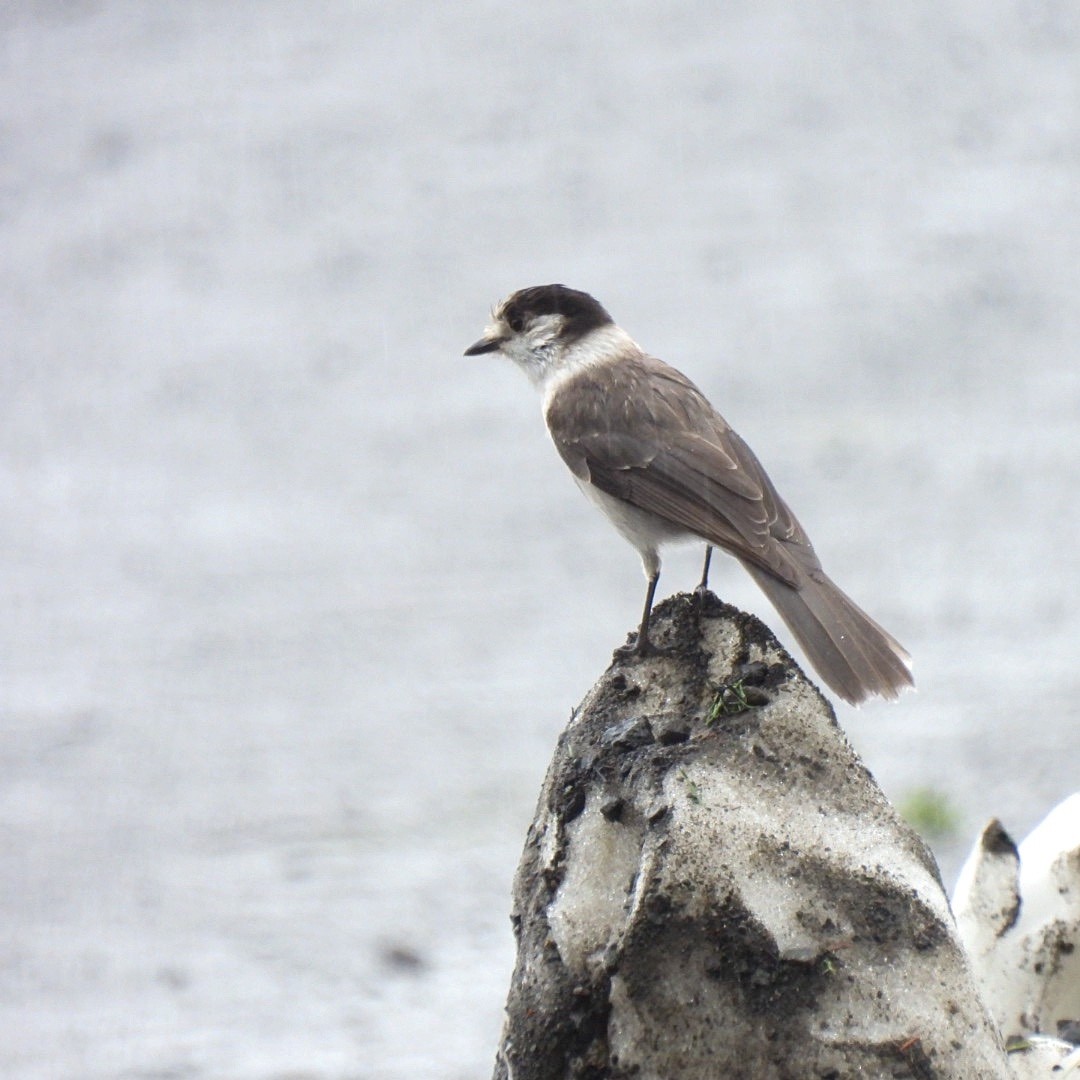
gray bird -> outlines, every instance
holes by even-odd
[[[659,549],[664,543],[696,538],[707,544],[702,587],[706,584],[712,545],[721,548],[739,560],[777,609],[823,680],[844,700],[856,704],[875,694],[891,699],[913,684],[910,655],[897,641],[865,613],[826,576],[804,529],[776,490],[753,452],[684,374],[644,352],[589,294],[557,284],[521,289],[499,304],[483,337],[464,352],[469,356],[497,351],[518,364],[543,393],[543,413],[552,441],[583,491],[640,553],[649,588],[633,653],[650,653],[649,619],[660,570]]]

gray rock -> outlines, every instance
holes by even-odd
[[[1080,793],[1061,802],[1017,847],[998,820],[991,821],[980,836],[961,873],[953,898],[957,924],[984,996],[1006,1038],[1025,1040],[1034,1034],[1060,1035],[1070,1043],[1078,1041],[1080,1012]]]
[[[667,600],[656,612],[656,639],[667,651],[643,661],[615,661],[587,696],[562,735],[543,787],[515,882],[513,918],[519,951],[495,1073],[496,1080],[764,1078],[851,1077],[981,1078],[1009,1076],[999,1033],[975,990],[931,853],[891,807],[844,737],[831,708],[761,623],[709,597],[701,620],[689,596]]]

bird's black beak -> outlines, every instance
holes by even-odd
[[[499,337],[490,338],[486,337],[479,340],[465,350],[463,355],[468,356],[473,356],[496,351],[501,347],[502,341]]]

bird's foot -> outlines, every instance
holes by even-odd
[[[652,648],[651,643],[647,643],[644,649],[640,648],[636,641],[619,647],[613,651],[613,660],[616,662],[626,662],[649,655]]]
[[[613,663],[625,663],[655,657],[673,655],[676,650],[656,645],[648,636],[643,640],[639,638],[634,641],[623,646],[616,648],[613,653]]]

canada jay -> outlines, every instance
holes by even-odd
[[[739,560],[772,602],[825,682],[843,699],[856,704],[873,695],[894,698],[913,683],[910,656],[897,641],[853,603],[825,574],[806,533],[776,490],[752,451],[683,374],[642,350],[589,294],[557,284],[521,289],[500,304],[482,338],[466,350],[465,355],[499,352],[519,365],[543,393],[543,411],[552,441],[581,488],[640,554],[648,582],[644,611],[633,651],[644,656],[650,651],[649,618],[660,569],[659,547],[666,542],[696,538],[706,543],[705,584],[712,545],[720,547]]]

